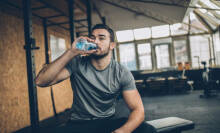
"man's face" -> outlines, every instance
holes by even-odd
[[[92,53],[92,57],[96,58],[100,58],[104,57],[108,55],[111,49],[110,48],[111,41],[110,40],[110,34],[107,30],[103,29],[95,29],[92,33],[91,37],[97,45],[98,49],[96,50],[98,51],[93,54]]]

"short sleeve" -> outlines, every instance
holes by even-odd
[[[121,75],[122,75],[120,80],[120,84],[122,91],[127,90],[137,89],[136,88],[135,81],[133,76],[130,71],[123,67],[122,66],[122,70]]]
[[[69,61],[65,67],[68,71],[69,71],[70,75],[76,72],[77,70],[77,65],[79,61],[79,57],[78,56]]]

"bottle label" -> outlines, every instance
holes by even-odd
[[[86,51],[90,50],[97,49],[97,45],[95,43],[89,42],[86,40],[81,38],[81,40],[80,38],[76,44],[76,47],[77,49]]]

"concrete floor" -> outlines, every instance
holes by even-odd
[[[146,115],[145,113],[146,119],[144,120],[153,120],[168,117],[179,117],[185,119],[192,120],[195,124],[195,129],[183,132],[186,133],[220,133],[220,92],[218,97],[209,98],[207,99],[202,99],[198,96],[204,92],[200,91],[196,90],[198,91],[193,91],[187,94],[172,95],[160,96],[144,96],[143,92],[141,93],[142,97],[142,100],[144,104]],[[53,128],[54,125],[59,125],[65,121],[66,121],[68,114],[68,110],[67,113],[62,113],[57,116],[40,122],[41,128],[42,126],[41,131],[46,131],[44,127],[48,127]],[[116,117],[127,117],[129,113],[129,111],[124,102],[121,98],[117,104],[116,113]],[[30,131],[30,127],[27,127],[22,129],[14,133],[29,133]]]
[[[186,133],[220,133],[220,95],[216,97],[210,98],[199,98],[199,95],[203,93],[202,91],[193,91],[188,94],[175,95],[159,96],[150,97],[142,96],[142,100],[144,104],[146,115],[145,113],[146,119],[147,120],[152,120],[157,119],[174,116],[174,117],[178,117],[190,120],[194,122],[195,124],[195,129],[188,131],[183,132]],[[125,105],[123,100],[119,100],[119,103],[117,107],[117,111],[116,116],[119,117],[123,117],[128,115],[129,111]]]

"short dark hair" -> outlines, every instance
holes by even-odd
[[[104,24],[97,24],[92,28],[92,32],[96,29],[104,29],[108,31],[110,35],[110,41],[113,42],[115,41],[115,37],[114,32],[110,27]]]

